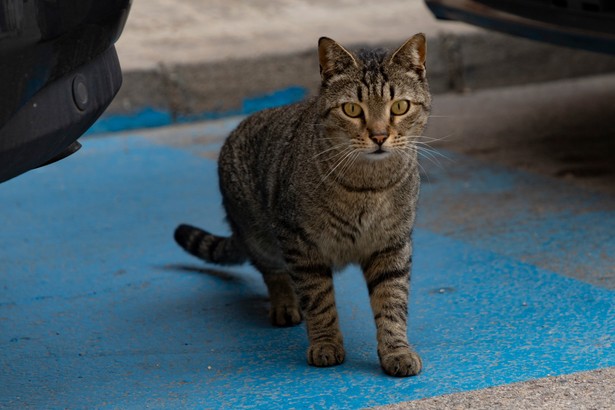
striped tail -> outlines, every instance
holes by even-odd
[[[182,224],[177,227],[174,234],[175,241],[185,250],[192,255],[202,259],[208,262],[225,265],[240,264],[246,261],[247,257],[237,245],[232,237],[223,237],[217,236],[198,228],[188,225]]]

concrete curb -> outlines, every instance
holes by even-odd
[[[318,63],[315,49],[295,53],[199,64],[181,65],[160,64],[156,69],[124,72],[124,85],[104,116],[90,129],[89,134],[164,125],[247,114],[269,107],[295,102],[317,92],[319,85]],[[491,32],[477,33],[442,33],[428,39],[429,47],[427,67],[432,93],[437,94],[451,92],[464,92],[487,88],[510,86],[592,75],[615,71],[615,56],[565,48]],[[398,43],[380,45],[386,48],[396,47]]]

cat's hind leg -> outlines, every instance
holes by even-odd
[[[279,272],[262,270],[263,277],[269,292],[271,307],[270,305],[269,317],[272,324],[281,327],[297,325],[301,322],[302,318],[298,299],[294,290],[290,276],[284,272]]]

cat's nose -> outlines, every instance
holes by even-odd
[[[377,131],[375,132],[370,132],[369,138],[375,143],[380,146],[385,142],[388,137],[388,132],[384,131]]]

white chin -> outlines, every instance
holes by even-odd
[[[366,157],[371,160],[381,160],[387,158],[391,155],[391,152],[387,150],[374,150],[372,151],[364,153]]]

